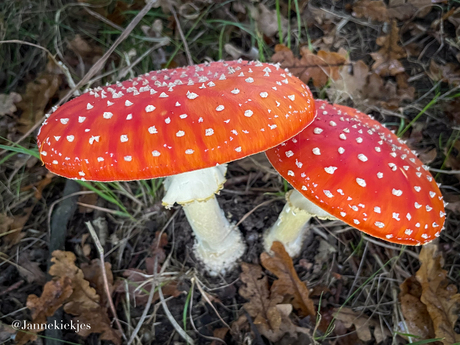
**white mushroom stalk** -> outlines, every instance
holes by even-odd
[[[286,195],[286,203],[276,222],[264,235],[264,247],[267,252],[271,252],[271,247],[274,241],[278,241],[282,243],[290,256],[295,257],[300,253],[304,239],[308,232],[308,224],[310,219],[315,216],[321,219],[336,219],[334,217],[311,202],[296,190],[291,190]]]
[[[222,188],[225,181],[226,164],[218,166],[180,174],[166,178],[165,183],[166,194],[162,201],[166,207],[170,207],[176,202],[182,206],[194,233],[195,239],[194,251],[197,258],[204,264],[211,275],[224,274],[234,266],[236,262],[243,254],[246,247],[242,240],[242,236],[237,227],[229,222],[219,206],[215,196]]]

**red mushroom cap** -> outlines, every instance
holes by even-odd
[[[99,181],[129,180],[145,179],[166,176],[209,167],[239,159],[275,146],[295,135],[312,122],[315,115],[313,98],[307,86],[284,70],[273,64],[240,61],[216,62],[169,70],[154,71],[130,80],[106,87],[93,89],[58,108],[43,124],[37,140],[42,160],[48,169],[57,174],[65,177]]]
[[[355,109],[316,100],[317,117],[313,123],[302,132],[290,140],[266,152],[271,163],[289,183],[311,201],[335,217],[372,236],[396,243],[410,245],[425,244],[439,235],[445,220],[443,198],[435,181],[427,169],[411,150],[395,135],[376,121]]]

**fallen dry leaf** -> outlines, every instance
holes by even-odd
[[[15,105],[15,103],[21,102],[22,98],[18,93],[12,92],[9,94],[0,94],[0,116],[7,115],[12,115],[17,109]]]
[[[428,75],[432,80],[445,82],[453,86],[456,86],[460,84],[460,66],[456,63],[446,63],[445,65],[441,65],[437,64],[434,60],[431,60],[429,69],[427,72]]]
[[[432,0],[390,0],[388,7],[388,14],[390,18],[395,18],[404,21],[414,16],[421,18],[425,17],[431,10]]]
[[[57,278],[67,277],[71,280],[73,291],[64,306],[64,311],[75,316],[75,320],[83,324],[87,324],[91,325],[91,329],[81,329],[78,334],[85,337],[92,333],[101,333],[100,340],[108,340],[117,344],[121,344],[121,337],[119,332],[111,327],[111,321],[107,313],[107,306],[100,303],[101,299],[95,289],[91,287],[89,281],[85,279],[83,271],[75,265],[76,256],[71,252],[53,251],[51,260],[54,264],[50,267],[49,274]]]
[[[257,7],[251,7],[251,13],[252,17],[256,20],[258,28],[267,38],[273,38],[278,32],[278,25],[277,14],[276,10],[271,10],[267,8],[264,4],[260,3]],[[281,24],[283,35],[287,35],[288,20],[281,15]]]
[[[280,331],[282,317],[276,305],[281,303],[283,299],[283,295],[270,295],[269,286],[267,278],[263,273],[260,266],[248,264],[243,262],[241,265],[242,272],[240,278],[244,285],[240,288],[239,293],[241,296],[249,301],[242,306],[252,318],[254,323],[258,328],[260,332],[271,339],[277,339],[271,341],[277,341],[285,333]]]
[[[421,339],[430,339],[435,337],[432,321],[425,304],[420,300],[422,292],[422,288],[420,284],[414,276],[413,276],[406,279],[400,286],[401,291],[399,297],[401,305],[401,309],[408,329],[404,331],[418,337]]]
[[[420,300],[426,305],[428,313],[433,321],[433,325],[436,338],[443,338],[442,342],[446,345],[460,342],[460,334],[455,333],[454,328],[458,318],[458,312],[460,305],[460,294],[457,293],[457,289],[454,284],[450,284],[446,278],[448,272],[442,269],[443,260],[441,255],[434,244],[428,244],[423,246],[419,256],[421,267],[416,273],[416,277],[422,288]]]
[[[61,80],[60,76],[62,72],[60,68],[55,65],[53,61],[50,60],[46,66],[46,70],[39,74],[35,80],[27,84],[25,93],[22,96],[22,100],[17,103],[17,107],[23,111],[18,121],[19,125],[18,129],[20,133],[25,133],[34,125],[44,117],[45,111],[50,105],[50,100],[58,91]]]
[[[398,59],[404,58],[406,54],[402,47],[399,44],[399,30],[396,21],[392,20],[391,29],[389,35],[378,37],[376,43],[383,48],[378,51],[370,54],[375,61],[372,67],[373,71],[381,76],[394,76],[400,73],[404,72],[404,68]]]
[[[385,3],[380,0],[374,1],[376,0],[359,0],[353,4],[353,15],[358,18],[362,18],[362,17],[377,21],[386,21],[388,18],[387,8]]]
[[[362,313],[356,312],[351,309],[352,308],[344,307],[337,310],[338,311],[335,315],[335,318],[343,323],[346,328],[350,328],[353,326],[355,327],[358,338],[364,342],[370,341],[373,339],[371,329],[373,329],[373,334],[376,343],[381,343],[387,338],[392,336],[391,332],[386,328],[382,329],[382,328],[379,322]]]
[[[336,80],[340,78],[340,70],[344,65],[348,63],[347,54],[342,48],[339,52],[329,52],[321,50],[316,54],[315,54],[305,47],[300,48],[302,57],[299,59],[294,56],[291,50],[283,45],[277,45],[275,48],[275,53],[272,57],[272,61],[275,63],[280,63],[282,68],[288,68],[291,73],[301,79],[304,83],[308,83],[312,79],[314,87],[322,87],[326,85],[329,79]]]
[[[46,323],[47,317],[54,315],[55,311],[60,308],[72,293],[71,280],[67,277],[62,277],[59,279],[50,281],[45,284],[41,296],[37,297],[36,295],[29,295],[27,301],[27,306],[31,312],[32,319],[32,323],[39,324]],[[37,339],[38,328],[32,326],[29,333],[18,332],[15,339],[18,345],[21,345]]]
[[[36,204],[36,200],[35,199],[32,206],[23,209],[23,213],[19,215],[15,215],[11,218],[6,217],[3,226],[0,226],[0,237],[2,240],[3,244],[7,246],[7,248],[16,244],[26,235],[22,230],[29,219]],[[0,220],[6,216],[0,216]]]
[[[27,306],[31,311],[33,323],[45,323],[47,317],[52,316],[57,309],[63,306],[65,312],[76,316],[73,321],[77,321],[81,324],[89,324],[91,329],[79,329],[78,334],[85,337],[92,333],[101,333],[100,339],[111,341],[117,345],[121,343],[121,337],[118,331],[111,328],[111,321],[107,313],[107,306],[100,303],[101,299],[96,290],[90,286],[90,282],[85,279],[83,271],[75,265],[76,256],[71,252],[60,251],[58,250],[52,253],[52,260],[53,264],[49,270],[49,274],[53,276],[53,280],[46,283],[41,296],[30,295],[27,302]],[[103,290],[101,284],[100,277],[94,277],[101,272],[97,268],[98,262],[94,261],[85,268],[89,277],[94,283],[98,290]],[[32,340],[37,335],[31,334],[19,333],[20,344],[25,344],[28,340]],[[110,282],[111,276],[110,265],[106,266]],[[101,297],[106,294],[101,292]]]
[[[291,295],[292,297],[292,304],[295,309],[299,311],[301,317],[309,316],[313,317],[317,316],[313,302],[309,297],[309,291],[305,283],[300,280],[296,272],[291,258],[285,249],[281,242],[275,241],[271,249],[275,255],[271,256],[265,252],[261,254],[261,262],[263,266],[277,276],[278,278],[272,285],[271,290],[271,294],[277,294],[282,296]]]
[[[46,280],[46,276],[39,266],[39,263],[30,261],[29,258],[29,254],[23,252],[19,257],[18,263],[17,267],[20,275],[30,284],[34,282],[41,286],[45,284]]]

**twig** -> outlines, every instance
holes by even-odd
[[[181,24],[180,23],[176,12],[172,4],[170,2],[169,4],[169,8],[171,12],[172,12],[175,19],[180,36],[184,46],[185,51],[189,65],[194,65],[188,46],[186,39],[181,28]]]
[[[151,282],[151,288],[148,300],[140,319],[135,328],[127,344],[130,345],[134,340],[134,339],[137,335],[147,316],[149,310],[152,303],[155,292],[156,279],[154,277]],[[158,256],[155,256],[154,271],[155,272],[157,271],[158,261]]]
[[[253,212],[259,208],[267,205],[274,201],[280,200],[283,198],[275,198],[273,199],[268,200],[264,202],[263,202],[255,207],[250,211],[245,214],[238,222],[236,225],[237,226],[238,226],[250,216]]]
[[[159,286],[158,289],[159,297],[164,311],[170,322],[173,326],[174,328],[179,334],[182,338],[186,340],[188,344],[194,345],[194,341],[193,340],[180,326],[174,318],[166,304],[166,302],[164,296],[162,292],[161,286]]]
[[[86,225],[92,237],[100,256],[101,266],[105,290],[107,295],[108,302],[114,318],[116,324],[122,335],[125,340],[127,339],[122,328],[117,316],[110,291],[105,267],[105,263],[104,250],[100,242],[95,230],[90,222],[85,222]]]

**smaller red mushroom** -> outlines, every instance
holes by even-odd
[[[292,257],[299,253],[304,235],[305,226],[311,216],[317,215],[324,218],[334,217],[372,236],[394,243],[409,245],[425,244],[438,237],[445,221],[445,214],[443,198],[438,186],[428,170],[411,150],[397,136],[367,115],[347,106],[333,105],[321,100],[316,100],[317,117],[314,122],[301,133],[284,143],[266,152],[268,158],[277,171],[297,190],[288,195],[288,201],[278,220],[265,236],[265,248],[269,249],[274,240],[282,241]]]

